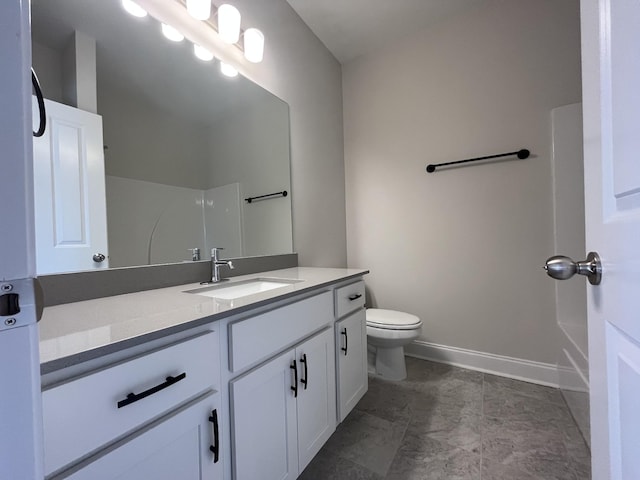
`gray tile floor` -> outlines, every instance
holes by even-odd
[[[558,390],[550,388],[407,357],[408,378],[401,382],[386,382],[373,377],[369,377],[369,391],[341,425],[299,478],[306,480],[529,480],[586,480],[590,478],[590,459],[589,452]]]

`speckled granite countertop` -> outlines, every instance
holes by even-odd
[[[279,278],[299,281],[283,287],[231,300],[222,300],[184,292],[203,287],[196,283],[47,307],[39,324],[41,371],[46,373],[157,338],[211,322],[291,297],[312,289],[359,277],[369,272],[361,269],[321,268],[298,267],[235,277],[223,285],[228,286],[250,279],[261,278]]]

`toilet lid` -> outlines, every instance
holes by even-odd
[[[381,309],[366,309],[366,321],[368,325],[378,328],[395,329],[414,329],[422,324],[421,320],[417,316],[403,312]]]

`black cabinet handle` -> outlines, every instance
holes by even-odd
[[[352,301],[356,300],[362,297],[362,294],[356,293],[358,294],[353,294],[349,296],[348,297],[349,300]]]
[[[175,377],[171,376],[166,377],[166,381],[163,383],[149,389],[138,394],[133,393],[129,393],[125,399],[117,402],[117,407],[121,408],[136,402],[140,400],[156,393],[186,378],[186,372],[184,372],[179,375]]]
[[[46,126],[46,113],[43,95],[40,86],[37,76],[33,68],[31,70],[32,84],[33,90],[35,90],[39,111],[39,126],[37,131],[33,132],[33,137],[40,137],[44,134]]]
[[[294,373],[294,384],[295,385],[291,386],[291,389],[294,393],[294,397],[297,398],[298,388],[298,379],[297,364],[295,358],[292,365],[290,365],[290,368],[293,369]]]
[[[302,358],[301,358],[300,362],[304,364],[304,378],[299,381],[304,385],[304,390],[308,389],[307,388],[308,380],[308,366],[306,354],[303,354]]]
[[[217,409],[213,409],[211,413],[209,420],[213,425],[213,429],[214,445],[211,445],[209,449],[213,454],[213,463],[217,463],[219,460],[219,429],[218,420]]]
[[[344,347],[341,348],[342,352],[343,350],[346,357],[347,354],[348,346],[348,339],[347,328],[345,327],[341,334],[344,335]]]

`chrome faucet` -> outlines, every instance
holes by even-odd
[[[217,283],[226,280],[221,278],[219,270],[221,266],[227,266],[231,269],[235,269],[231,260],[220,260],[218,256],[219,252],[224,249],[220,247],[215,247],[211,249],[212,272],[212,276],[211,283]]]
[[[200,261],[200,250],[198,247],[194,247],[196,248],[187,249],[191,252],[192,256],[192,261]]]

